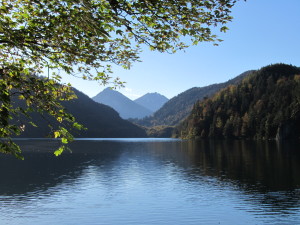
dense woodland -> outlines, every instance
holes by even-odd
[[[271,139],[300,138],[300,68],[294,66],[282,64],[274,64],[253,72],[236,85],[231,85],[221,90],[212,97],[196,103],[189,117],[176,128],[175,136],[185,138],[238,138],[261,139]]]

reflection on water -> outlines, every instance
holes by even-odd
[[[268,142],[236,141],[183,141],[171,139],[121,139],[115,140],[90,139],[86,140],[77,140],[71,145],[72,153],[67,153],[57,158],[51,153],[58,143],[51,140],[33,140],[19,141],[24,150],[25,161],[20,161],[8,156],[0,155],[0,224],[297,224],[300,220],[300,154],[299,143],[295,142],[284,143]]]

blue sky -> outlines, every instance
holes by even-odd
[[[141,55],[142,62],[136,62],[130,70],[125,70],[119,67],[114,66],[114,76],[119,77],[126,82],[125,88],[116,89],[131,99],[136,98],[150,92],[157,92],[171,98],[188,89],[194,87],[200,87],[212,84],[226,81],[250,69],[258,69],[269,64],[280,63],[285,63],[300,66],[300,0],[249,0],[238,2],[232,11],[233,21],[227,25],[230,29],[225,33],[218,36],[224,40],[219,46],[214,46],[210,43],[201,43],[197,46],[192,46],[184,51],[178,52],[172,55],[165,53],[152,52],[146,48]],[[65,77],[63,82],[70,82],[73,86],[91,97],[92,97],[107,87],[100,86],[96,82],[84,81],[80,79],[69,77]]]

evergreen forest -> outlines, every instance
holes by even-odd
[[[191,113],[176,129],[174,133],[174,137],[189,138],[199,138],[238,139],[242,138],[247,139],[275,139],[300,138],[300,68],[294,66],[283,64],[275,64],[261,68],[260,70],[254,71],[243,79],[239,84],[229,86],[221,90],[211,97],[197,102],[194,106]]]

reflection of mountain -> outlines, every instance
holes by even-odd
[[[119,157],[121,148],[111,148],[111,152],[100,151],[98,142],[89,142],[88,148],[85,141],[77,141],[71,144],[72,154],[66,152],[59,157],[54,157],[53,152],[60,144],[58,141],[48,140],[34,140],[32,141],[21,141],[17,142],[21,146],[25,160],[23,161],[17,160],[11,156],[5,156],[0,158],[0,176],[1,180],[0,191],[0,195],[13,195],[24,194],[28,195],[46,192],[57,191],[56,189],[50,189],[64,183],[71,183],[76,181],[79,177],[84,176],[85,170],[96,161],[98,166],[110,164]],[[105,143],[101,145],[103,149],[107,149],[109,147]]]
[[[278,145],[277,142],[234,141],[183,141],[180,145],[173,143],[169,143],[170,146],[166,148],[165,144],[158,143],[152,148],[152,153],[158,157],[163,159],[167,156],[169,160],[184,168],[189,168],[188,173],[192,178],[203,175],[217,177],[223,180],[231,181],[236,184],[240,184],[244,187],[258,187],[257,191],[278,191],[296,188],[300,188],[300,175],[294,171],[300,171],[300,153],[296,147],[300,143],[291,142]]]
[[[225,188],[226,184],[235,186],[242,191],[248,202],[259,206],[258,213],[265,211],[285,211],[299,206],[300,196],[300,153],[297,148],[300,143],[296,141],[283,143],[273,142],[237,141],[185,141],[180,144],[168,143],[169,147],[158,143],[152,148],[152,154],[161,160],[165,160],[179,167],[182,174],[182,178],[187,180],[187,183],[215,182],[216,188]],[[211,180],[216,177],[217,181]]]
[[[206,175],[218,176],[218,177],[233,181],[234,183],[243,185],[248,184],[250,188],[252,186],[261,187],[260,191],[280,191],[300,187],[300,178],[294,171],[300,171],[299,159],[300,155],[299,152],[292,152],[297,149],[291,144],[287,143],[279,147],[276,142],[258,142],[244,141],[224,142],[191,142],[196,153],[192,156],[202,168],[211,168],[210,170],[206,170]]]

